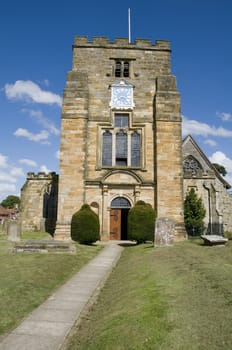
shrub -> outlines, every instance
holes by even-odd
[[[100,229],[99,218],[97,214],[93,211],[91,209],[89,205],[88,204],[84,204],[79,211],[75,213],[72,217],[71,224],[71,237],[73,240],[83,244],[91,244],[96,241],[100,239]]]
[[[154,228],[156,215],[154,210],[151,205],[140,200],[135,205],[135,206],[130,209],[128,215],[128,239],[135,240],[138,244],[149,240],[152,241],[154,240]]]
[[[197,194],[196,194],[194,189],[192,188],[187,195],[185,200],[184,203],[184,218],[186,230],[189,235],[194,236],[198,236],[202,234],[204,229],[204,219],[206,212],[201,198],[198,198]]]
[[[224,233],[224,237],[230,239],[228,240],[232,240],[232,232],[230,231],[225,231]]]

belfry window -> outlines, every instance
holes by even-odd
[[[124,68],[123,72],[123,76],[125,77],[129,77],[129,62],[124,62],[124,65],[123,70]]]
[[[130,71],[129,67],[130,69],[129,63],[128,61],[124,61],[119,60],[115,61],[115,77],[123,77],[128,78],[130,75]]]
[[[121,66],[122,66],[120,61],[116,61],[115,66],[115,77],[121,77]]]

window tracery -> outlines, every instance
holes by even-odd
[[[189,172],[191,171],[192,173],[196,173],[197,171],[202,170],[202,166],[200,164],[193,156],[190,155],[186,158],[185,159],[183,163],[183,167],[184,171],[189,171]]]

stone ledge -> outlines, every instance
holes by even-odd
[[[71,242],[60,241],[54,240],[43,240],[39,241],[28,241],[16,243],[13,248],[9,249],[11,253],[75,253],[76,249],[73,243]]]
[[[201,235],[201,237],[206,245],[220,245],[224,244],[228,242],[228,239],[223,237],[219,235]]]

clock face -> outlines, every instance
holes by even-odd
[[[133,93],[132,95],[133,90],[130,88],[126,87],[112,87],[111,106],[111,107],[118,108],[132,108],[133,106]]]
[[[131,93],[129,89],[128,88],[124,89],[123,88],[119,88],[115,90],[115,95],[114,93],[116,103],[127,106],[130,106],[131,104]]]

